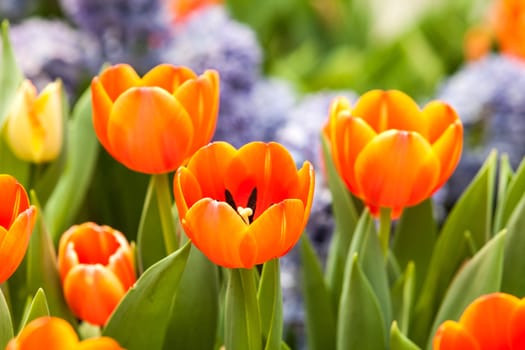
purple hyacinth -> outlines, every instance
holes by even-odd
[[[97,71],[101,64],[99,47],[93,38],[72,28],[64,22],[59,20],[48,20],[37,18],[31,18],[11,27],[10,38],[16,58],[18,64],[26,77],[31,80],[40,91],[48,83],[58,78],[62,80],[66,89],[70,94],[71,98],[80,93],[79,88],[84,88],[91,78]]]
[[[456,110],[463,121],[465,130],[463,155],[456,171],[445,188],[447,192],[446,205],[452,205],[472,178],[492,149],[496,149],[501,153],[507,153],[512,166],[516,168],[525,155],[525,93],[525,63],[517,59],[503,55],[490,55],[482,59],[468,64],[455,74],[445,81],[439,92],[438,97],[452,105]]]
[[[81,29],[95,36],[99,41],[103,53],[104,59],[112,63],[119,63],[123,62],[131,64],[137,71],[144,73],[160,62],[159,51],[167,39],[168,24],[169,20],[162,9],[160,1],[156,0],[60,0],[61,5],[66,15]]]

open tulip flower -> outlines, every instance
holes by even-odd
[[[217,71],[209,70],[198,76],[188,68],[164,64],[156,66],[141,78],[130,65],[119,64],[110,67],[94,78],[91,85],[93,112],[93,120],[95,131],[104,148],[117,160],[132,170],[150,174],[158,174],[173,171],[186,161],[196,150],[210,141],[215,130],[218,110],[219,88],[219,79]]]
[[[37,212],[36,207],[30,205],[26,191],[21,184],[17,182],[15,178],[6,174],[0,174],[0,263],[0,284],[6,281],[14,272],[20,264],[26,252],[36,219]]]
[[[58,81],[48,84],[38,96],[34,85],[28,80],[24,80],[17,91],[6,120],[6,140],[10,148],[17,157],[23,160],[38,163],[54,160],[59,155],[62,148],[63,132],[62,91],[62,83]]]
[[[308,219],[313,195],[314,181],[314,173],[312,165],[307,161],[298,171],[289,152],[278,143],[251,142],[237,150],[226,142],[214,142],[198,150],[190,160],[187,166],[179,168],[174,179],[174,189],[176,202],[183,227],[189,238],[210,260],[219,265],[231,268],[249,268],[285,254],[292,248],[299,238]]]
[[[497,349],[516,350],[525,349],[525,300],[505,293],[492,293],[478,298],[465,309],[459,321],[445,321],[438,329],[433,341],[433,350],[493,350]]]
[[[380,208],[390,208],[392,218],[398,218],[404,207],[416,205],[427,198],[443,185],[453,172],[460,158],[462,147],[463,128],[460,119],[450,106],[440,101],[430,102],[421,110],[411,98],[402,92],[394,90],[389,91],[373,90],[362,95],[353,108],[345,98],[338,98],[332,103],[328,130],[333,161],[338,172],[351,192],[364,201],[374,216],[378,216]]]
[[[58,265],[66,301],[73,312],[81,319],[95,325],[104,325],[115,308],[129,288],[135,283],[136,277],[132,250],[125,237],[122,233],[107,226],[100,226],[90,222],[73,226],[61,236],[59,244]]]
[[[55,317],[51,317],[43,316],[32,321],[23,328],[19,335],[8,343],[6,350],[34,350],[38,349],[61,350],[118,350],[122,349],[116,341],[108,337],[100,337],[79,341],[77,334],[71,325],[65,320]]]

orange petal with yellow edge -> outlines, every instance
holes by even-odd
[[[509,331],[509,343],[511,349],[525,349],[525,299],[521,299],[515,308],[513,312],[510,320]]]
[[[185,217],[188,210],[193,204],[203,197],[200,185],[197,180],[193,173],[189,171],[186,167],[179,167],[174,177],[174,182],[173,186],[175,202],[176,203],[179,216],[181,218]]]
[[[113,106],[113,102],[105,90],[100,79],[94,78],[91,84],[92,110],[92,118],[95,132],[99,140],[107,151],[114,157],[108,138],[107,131],[109,120]]]
[[[13,274],[20,264],[23,259],[26,252],[35,223],[37,214],[37,209],[33,206],[30,207],[17,216],[11,227],[7,230],[0,228],[2,239],[0,242],[0,261],[2,262],[0,266],[0,283],[4,282]]]
[[[436,189],[440,188],[450,177],[456,168],[460,160],[463,144],[463,128],[461,122],[457,120],[449,126],[441,136],[435,142],[432,146],[434,152],[440,161],[441,167],[440,176],[436,186]]]
[[[427,140],[432,144],[446,131],[449,126],[456,123],[461,124],[460,119],[455,110],[447,104],[441,101],[431,101],[422,109],[422,116],[426,121],[429,127],[428,130]]]
[[[364,94],[359,98],[351,112],[352,116],[364,119],[377,133],[379,133],[389,129],[393,129],[418,132],[423,135],[427,134],[428,125],[422,117],[419,107],[412,98],[400,91],[396,90],[382,91],[384,90],[373,90]]]
[[[191,158],[187,166],[188,169],[195,177],[200,186],[202,192],[202,196],[211,198],[222,201],[225,201],[225,179],[230,175],[226,174],[228,166],[236,155],[237,151],[233,146],[225,142],[213,142],[199,149]],[[187,202],[190,206],[195,201]]]
[[[337,119],[332,122],[333,126],[331,127],[332,133],[331,139],[333,143],[331,147],[336,168],[350,190],[357,196],[361,197],[362,193],[357,183],[355,169],[355,162],[359,154],[364,148],[377,134],[363,119],[357,118],[341,113]]]
[[[158,173],[163,173],[175,170],[185,160],[194,132],[189,116],[179,102],[164,90],[157,87],[146,87],[144,88],[133,88],[123,93],[114,104],[108,127],[108,139],[115,158],[132,170],[151,174]]]
[[[100,265],[77,265],[70,270],[65,279],[63,284],[64,294],[66,300],[73,313],[83,320],[95,325],[104,325],[115,308],[125,294],[125,290],[121,282],[115,274],[108,269]]]
[[[187,81],[197,78],[196,74],[189,68],[182,66],[175,66],[168,64],[161,64],[154,67],[148,72],[144,76],[142,79],[142,86],[157,86],[162,88],[171,94],[182,84]]]
[[[454,321],[448,321],[444,322],[438,329],[433,341],[433,350],[481,350],[475,338],[460,324]]]
[[[114,339],[107,337],[100,337],[96,338],[87,339],[79,343],[73,350],[119,350],[123,349]]]
[[[7,346],[6,350],[32,350],[38,349],[69,350],[74,349],[78,341],[78,337],[71,325],[64,320],[59,318],[46,316],[38,318],[32,321],[25,326],[20,333],[17,338],[12,339]]]
[[[120,95],[130,88],[141,85],[141,79],[130,65],[126,64],[117,64],[106,69],[97,77],[93,79],[94,83],[98,80],[103,87],[107,95],[111,101],[115,101]]]
[[[477,299],[468,306],[463,313],[459,321],[464,327],[477,341],[480,346],[480,350],[508,349],[508,331],[512,314],[520,301],[517,297],[503,293],[495,293],[483,296]]]
[[[271,206],[260,215],[249,227],[248,234],[252,236],[255,241],[258,248],[257,257],[254,264],[261,264],[271,259],[280,257],[289,251],[293,247],[300,237],[304,228],[304,222],[303,220],[305,208],[303,202],[297,199],[288,199]]]
[[[208,198],[203,198],[195,203],[188,211],[182,221],[183,226],[187,235],[198,248],[213,262],[224,267],[236,268],[249,266],[253,266],[256,258],[257,250],[254,243],[246,233],[248,226],[233,208],[225,202],[221,202]],[[241,257],[241,242],[243,256]],[[244,240],[247,236],[249,240]]]
[[[414,205],[427,198],[435,187],[440,171],[439,161],[432,151],[431,146],[419,133],[391,130],[378,135],[369,143],[365,147],[358,156],[355,164],[356,180],[359,190],[366,202],[378,207],[400,208],[410,205]]]
[[[313,200],[315,183],[315,172],[313,167],[310,162],[306,161],[303,166],[298,172],[298,194],[297,198],[303,202],[304,208],[304,219],[303,225],[306,226],[310,212]]]
[[[236,155],[231,161],[225,175],[226,188],[231,192],[237,206],[247,207],[248,200],[255,187],[257,190],[257,197],[254,216],[254,220],[266,209],[271,205],[288,198],[298,198],[298,184],[299,184],[296,165],[288,151],[280,144],[273,142],[268,143],[258,142],[252,142],[245,145],[239,149]]]
[[[175,91],[174,96],[185,108],[192,121],[193,126],[196,131],[189,153],[191,155],[198,149],[208,143],[211,139],[215,131],[217,119],[219,98],[219,76],[216,71],[208,70],[204,74],[193,80],[189,80],[185,82]]]
[[[13,176],[5,174],[0,174],[0,192],[2,195],[0,202],[0,226],[4,227],[7,230],[12,225],[18,214],[26,210],[29,206],[29,202],[27,194],[23,187]]]

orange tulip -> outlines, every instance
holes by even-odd
[[[11,340],[8,344],[5,350],[38,350],[42,349],[55,350],[120,350],[122,349],[116,341],[108,337],[103,337],[93,338],[80,342],[76,333],[72,326],[64,320],[59,318],[44,316],[36,319],[27,324],[17,337]]]
[[[108,226],[99,226],[91,222],[73,226],[61,236],[59,244],[58,265],[66,300],[73,313],[83,320],[96,325],[104,325],[115,308],[127,291],[136,281],[133,252],[124,235]]]
[[[225,0],[165,0],[171,13],[172,13],[174,22],[181,22],[186,20],[192,14],[199,10],[207,7],[213,5],[223,4]]]
[[[453,172],[460,158],[462,143],[463,128],[460,119],[451,107],[440,101],[430,102],[422,111],[411,98],[402,92],[394,90],[388,91],[374,90],[362,95],[353,108],[345,98],[338,98],[332,103],[328,130],[333,161],[340,175],[351,192],[364,201],[373,215],[377,216],[381,207],[392,209],[392,218],[398,218],[404,207],[416,205],[427,198],[443,185]]]
[[[466,308],[459,321],[446,321],[439,327],[433,340],[433,350],[498,350],[518,350],[525,349],[525,299],[521,300],[514,296],[503,293],[493,293],[478,298]]]
[[[312,165],[306,161],[299,171],[288,151],[281,144],[273,143],[252,142],[237,150],[226,142],[214,142],[204,147],[195,153],[186,167],[179,168],[174,179],[174,192],[181,222],[187,235],[192,241],[210,260],[219,265],[231,268],[249,268],[285,254],[295,245],[305,227],[310,211],[312,201],[314,184],[314,173]]]
[[[186,161],[196,150],[210,141],[215,130],[218,110],[219,86],[219,79],[217,71],[209,70],[197,77],[190,69],[166,64],[156,66],[141,78],[137,74],[130,65],[118,64],[107,69],[99,76],[94,78],[91,85],[93,112],[93,120],[95,131],[104,148],[117,160],[132,170],[150,174],[155,174],[173,171]]]
[[[6,281],[15,271],[21,262],[27,249],[32,231],[35,223],[37,212],[36,207],[30,206],[27,194],[25,190],[21,184],[17,182],[15,178],[6,174],[0,174],[0,194],[1,194],[0,207],[0,284]]]
[[[492,13],[492,20],[497,41],[501,52],[516,56],[525,59],[525,2],[522,0],[497,0]]]

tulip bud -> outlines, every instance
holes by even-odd
[[[6,119],[6,137],[7,143],[14,154],[20,159],[36,163],[51,161],[57,157],[61,151],[63,139],[62,86],[61,81],[56,81],[47,85],[38,97],[36,89],[29,80],[24,80],[17,92]]]

